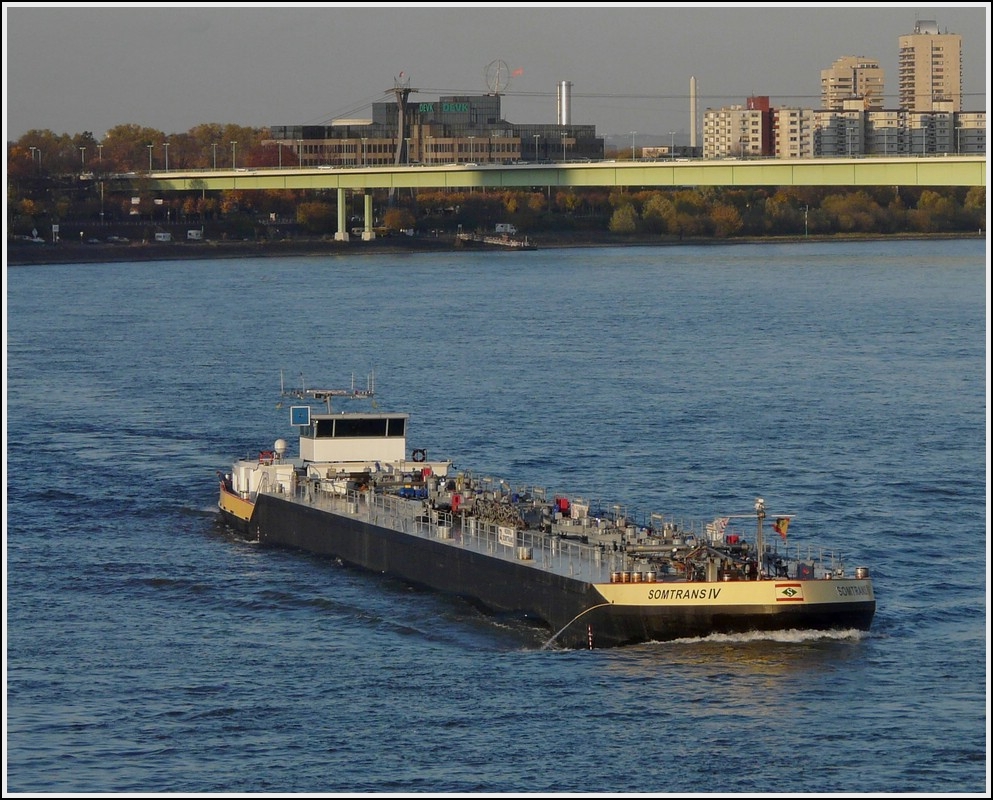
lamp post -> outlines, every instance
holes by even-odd
[[[367,163],[366,146],[368,139],[367,137],[361,137],[362,147],[362,166],[365,167]]]
[[[961,126],[956,126],[955,130],[956,132],[956,153],[957,155],[961,154],[960,132],[965,128]]]
[[[405,160],[407,165],[411,164],[410,163],[410,141],[411,141],[410,137],[405,137],[406,150],[405,151]]]
[[[561,133],[562,147],[562,161],[564,162],[566,159],[566,140],[567,134],[564,132]]]
[[[103,147],[102,143],[97,145],[98,153],[98,159],[101,163],[102,165],[102,151]]]
[[[298,167],[303,167],[303,139],[298,139]]]
[[[809,206],[805,204],[804,209],[804,215],[805,235],[805,239],[808,235],[808,216]]]
[[[232,147],[232,170],[236,170],[236,149],[237,141],[231,141],[230,143]]]
[[[535,161],[538,161],[539,151],[539,142],[540,134],[534,134],[533,137],[535,140]]]
[[[278,151],[278,165],[279,169],[282,169],[282,143],[278,141],[277,145]]]
[[[635,137],[638,131],[631,131],[630,133],[632,138],[631,153],[631,159],[635,161]]]
[[[213,169],[216,170],[217,168],[217,162],[216,149],[219,143],[212,143],[213,161]]]
[[[33,166],[35,166],[35,152],[38,148],[34,146],[30,146],[29,148],[31,152],[32,162]]]
[[[80,147],[81,155],[81,166],[85,166],[85,153],[86,147]]]
[[[168,150],[170,142],[163,142],[164,152],[164,159],[165,157],[164,165],[165,171],[169,171]]]
[[[674,139],[675,131],[669,131],[670,139],[670,150],[669,152],[670,156],[670,160],[674,158]]]
[[[152,157],[153,145],[148,143],[147,147],[149,152],[149,172],[151,172],[153,168],[152,161]]]
[[[475,137],[474,135],[468,135],[469,145],[469,162],[473,161],[473,141]]]

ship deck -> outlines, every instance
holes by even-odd
[[[409,535],[509,561],[587,583],[647,582],[688,583],[686,573],[679,570],[681,557],[707,543],[709,534],[682,523],[662,526],[676,533],[662,536],[645,534],[645,529],[626,522],[624,516],[556,520],[549,528],[505,524],[520,515],[495,513],[490,519],[485,515],[439,509],[419,498],[408,497],[389,491],[330,488],[334,485],[307,481],[297,485],[294,492],[279,491],[273,492],[285,500]],[[833,555],[780,552],[777,544],[767,556],[769,565],[779,564],[777,577],[799,577],[802,569],[805,577],[841,577],[845,572]],[[746,580],[745,574],[699,575],[695,580]],[[497,505],[490,510],[505,513],[508,507]]]
[[[614,550],[607,541],[591,543],[574,540],[532,529],[521,530],[461,513],[426,509],[423,501],[384,493],[348,491],[345,495],[316,490],[308,483],[290,495],[278,493],[282,499],[410,535],[525,565],[588,583],[609,583],[613,573],[632,573],[631,560],[623,551]]]

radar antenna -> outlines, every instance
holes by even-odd
[[[367,378],[367,384],[365,389],[356,389],[354,373],[352,377],[351,388],[345,389],[307,389],[301,372],[301,387],[297,389],[286,389],[283,385],[283,374],[281,369],[281,396],[290,397],[302,400],[315,400],[326,403],[328,413],[332,413],[331,403],[332,397],[343,397],[353,399],[372,399],[375,394],[375,375],[372,371]]]

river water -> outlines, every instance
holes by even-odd
[[[11,267],[6,273],[5,555],[6,793],[756,793],[986,793],[988,789],[988,290],[984,242],[956,241],[612,248]],[[869,634],[733,636],[578,652],[542,648],[546,633],[486,616],[462,603],[303,554],[258,548],[231,535],[215,518],[216,470],[293,432],[278,406],[281,369],[289,386],[362,386],[373,371],[380,409],[411,412],[408,445],[477,473],[691,519],[750,510],[756,496],[795,515],[789,539],[844,552],[848,566],[870,567],[879,609]]]

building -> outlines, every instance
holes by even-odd
[[[939,104],[951,103],[951,110],[957,112],[962,109],[962,36],[957,34],[940,34],[936,20],[918,20],[912,34],[899,36],[899,105],[901,109],[913,112],[928,112],[936,110]]]
[[[986,153],[986,112],[953,112],[950,102],[935,104],[935,109],[927,112],[915,112],[898,109],[866,110],[863,99],[849,99],[840,110],[770,107],[766,97],[754,97],[745,106],[739,105],[705,110],[703,158],[739,158],[758,157],[792,159],[825,157],[848,158],[868,156],[920,156],[953,154],[982,155]]]
[[[815,110],[794,107],[772,109],[772,153],[776,158],[791,159],[811,158],[814,153],[813,135]]]
[[[338,120],[321,126],[271,126],[271,139],[298,153],[301,166],[358,167],[368,165],[403,164],[463,164],[512,163],[517,161],[602,160],[604,153],[604,141],[596,135],[595,125],[575,125],[569,121],[554,125],[527,125],[512,123],[502,119],[500,94],[443,96],[435,100],[409,100],[410,89],[398,86],[396,102],[373,103],[371,119]],[[568,120],[570,115],[562,115],[562,104],[569,100],[561,94],[568,90],[560,83],[560,116]]]
[[[860,56],[846,56],[836,60],[829,69],[821,70],[821,108],[841,111],[845,101],[856,99],[862,100],[865,108],[872,110],[880,110],[883,106],[885,89],[884,72],[877,61]]]
[[[705,109],[703,121],[703,157],[708,158],[735,158],[771,156],[773,148],[772,114],[768,96],[748,97],[745,105],[738,105],[717,109]]]

